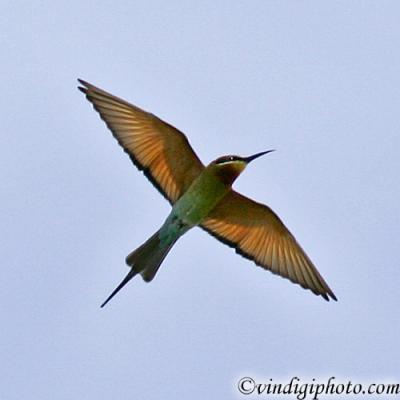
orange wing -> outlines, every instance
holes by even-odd
[[[319,273],[311,261],[279,218],[270,208],[241,195],[232,190],[216,207],[202,223],[201,227],[224,243],[235,248],[236,252],[252,260],[258,265],[271,271],[296,283],[329,301],[329,295],[332,299],[337,300],[334,294]]]
[[[154,185],[172,204],[176,202],[200,173],[205,168],[191,147],[185,135],[175,128],[157,117],[82,80],[78,81],[85,87],[79,87],[112,132],[114,136],[139,170],[143,170],[144,173]]]

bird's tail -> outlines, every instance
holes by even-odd
[[[131,269],[127,275],[101,306],[104,307],[137,273],[141,274],[143,279],[147,282],[151,281],[156,274],[162,262],[175,242],[175,241],[169,244],[162,244],[159,237],[159,230],[154,235],[149,238],[145,243],[129,254],[126,258],[126,263]]]
[[[168,244],[161,243],[159,236],[159,230],[154,235],[147,240],[144,244],[129,254],[126,258],[126,264],[130,266],[142,275],[142,277],[146,282],[150,282],[156,274],[162,262],[172,247],[176,240]]]

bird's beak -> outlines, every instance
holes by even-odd
[[[273,150],[264,151],[253,155],[245,158],[243,159],[245,160],[247,164],[259,157],[271,152],[275,151],[275,149],[271,149]]]

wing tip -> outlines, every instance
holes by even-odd
[[[335,301],[337,302],[338,300],[335,294],[331,291],[329,293],[330,298]]]
[[[331,300],[335,301],[337,302],[338,300],[335,294],[329,289],[329,290],[323,293],[317,293],[315,294],[320,295],[324,298],[323,299],[329,302]]]
[[[78,82],[83,86],[79,86],[77,87],[78,89],[79,90],[86,95],[87,95],[89,84],[85,81],[81,79],[77,78]]]
[[[79,86],[77,87],[78,89],[79,90],[86,95],[87,95],[87,89],[83,87]]]
[[[88,97],[89,93],[89,90],[95,88],[93,85],[86,81],[82,79],[78,78],[77,80],[81,86],[78,86],[77,88]]]
[[[82,85],[87,87],[91,85],[86,81],[82,79],[78,78],[77,81]]]

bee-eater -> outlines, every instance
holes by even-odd
[[[172,205],[172,209],[161,228],[143,244],[126,257],[126,263],[131,268],[128,274],[101,306],[102,307],[129,281],[139,272],[147,283],[153,279],[165,257],[179,237],[195,226],[199,226],[222,242],[236,249],[236,252],[253,261],[258,265],[294,282],[329,301],[329,297],[337,301],[334,294],[295,239],[276,214],[268,207],[242,195],[232,189],[232,184],[251,161],[273,150],[264,151],[248,157],[230,155],[221,157],[204,166],[193,150],[184,134],[169,124],[155,116],[82,80],[78,80],[82,86],[77,88],[82,91],[111,131],[118,142],[136,165]]]

